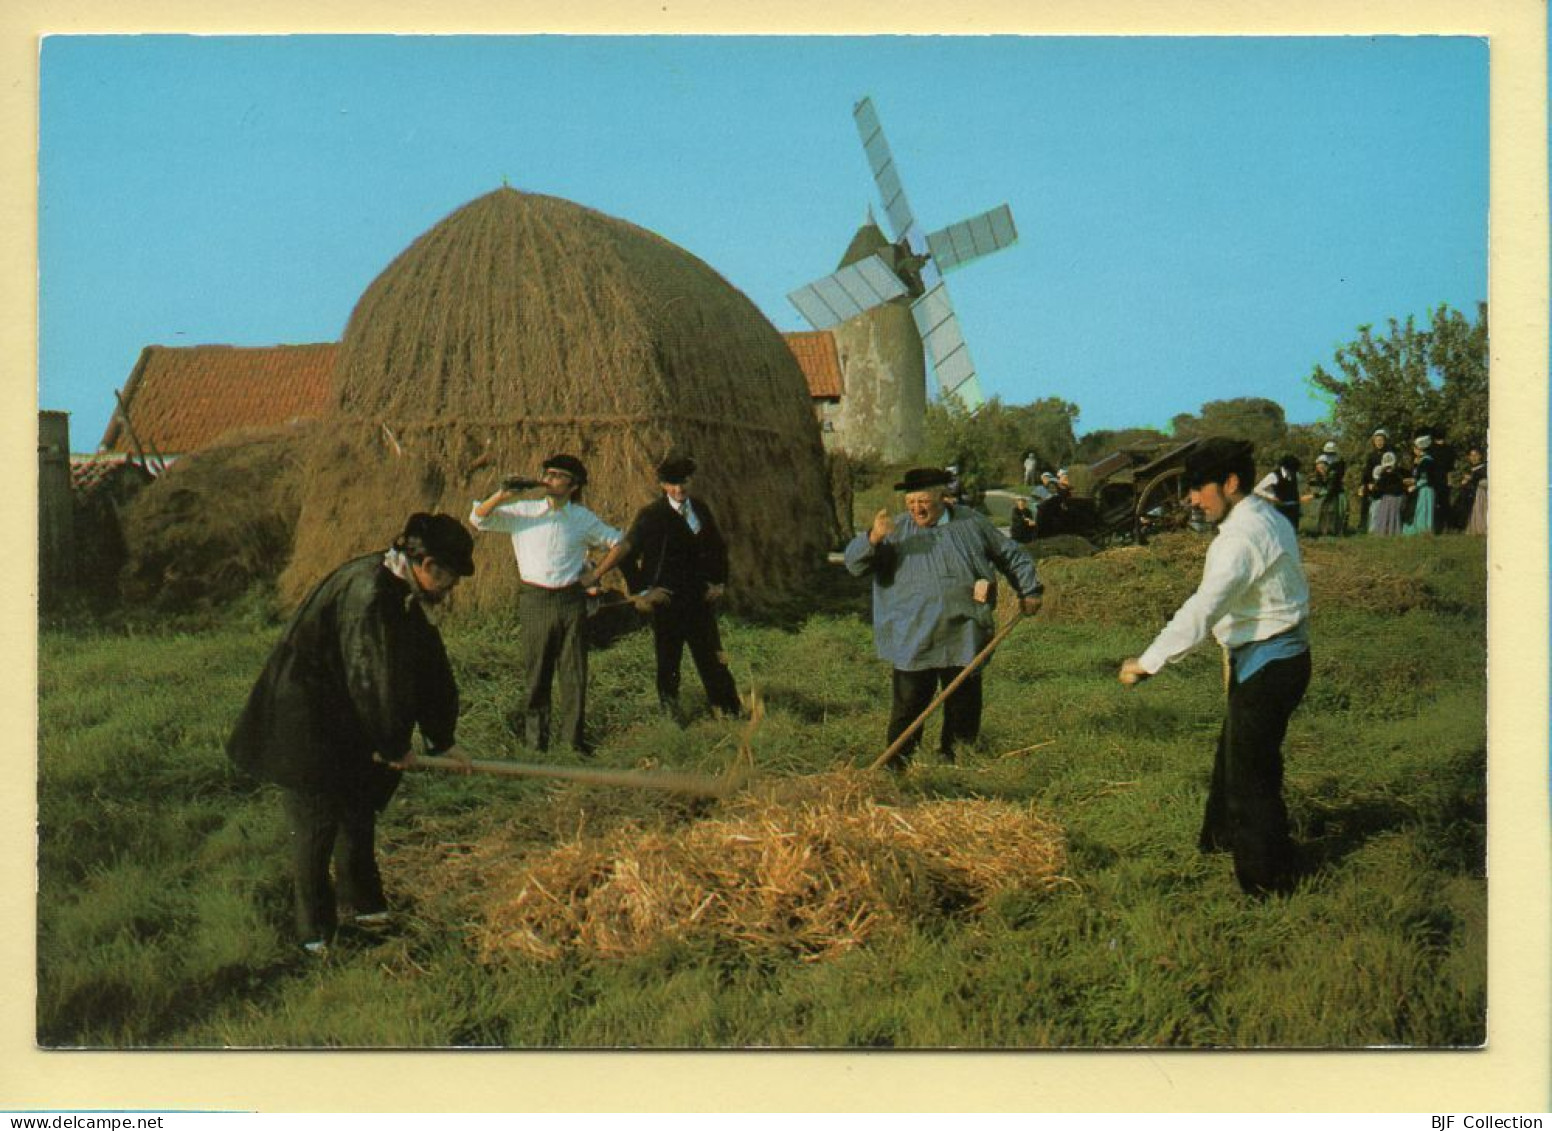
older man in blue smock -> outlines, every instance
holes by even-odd
[[[845,549],[845,566],[855,576],[872,576],[874,634],[877,654],[893,666],[888,742],[892,745],[928,707],[939,690],[953,681],[990,640],[995,630],[996,577],[1002,573],[1019,595],[1021,611],[1028,616],[1040,608],[1042,589],[1031,557],[980,513],[945,501],[950,474],[940,469],[912,469],[894,489],[905,493],[906,512],[894,517],[880,509],[868,531],[858,534]],[[939,750],[943,760],[953,762],[956,746],[974,743],[979,737],[983,701],[982,672],[977,670],[946,700]],[[919,741],[919,731],[895,756],[890,768],[903,769]]]

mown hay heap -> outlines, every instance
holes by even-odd
[[[651,232],[569,202],[503,188],[467,204],[420,237],[368,287],[351,317],[337,358],[336,404],[309,459],[295,555],[282,586],[292,600],[350,555],[386,544],[405,515],[420,508],[466,516],[472,499],[490,494],[504,473],[536,474],[545,456],[563,450],[582,457],[592,476],[583,501],[607,521],[622,527],[656,492],[654,467],[671,451],[693,455],[702,467],[695,487],[717,512],[731,548],[734,597],[746,607],[797,590],[833,539],[820,440],[801,369],[781,336],[751,302],[705,263]],[[478,538],[476,576],[455,595],[458,607],[509,606],[519,583],[506,538]]]
[[[233,599],[257,581],[274,581],[289,559],[300,508],[302,457],[312,429],[311,424],[233,434],[215,445],[180,458],[129,503],[124,519],[127,559],[120,582],[125,596],[133,601],[178,608]]]
[[[1103,551],[1083,560],[1046,559],[1039,566],[1048,590],[1041,617],[1053,622],[1100,624],[1147,624],[1160,626],[1198,586],[1211,535],[1182,532],[1160,535],[1145,546],[1126,546]],[[1432,575],[1440,559],[1431,540],[1363,538],[1359,539],[1300,539],[1300,552],[1310,589],[1314,617],[1340,609],[1399,614],[1418,608],[1446,608],[1449,602]]]
[[[670,834],[627,827],[601,837],[574,840],[512,869],[509,847],[487,841],[482,854],[506,869],[483,892],[485,914],[478,941],[485,957],[519,954],[549,960],[575,950],[610,957],[641,953],[660,941],[693,939],[757,950],[779,950],[811,960],[835,957],[891,925],[979,906],[996,893],[1010,889],[1047,890],[1062,882],[1065,851],[1062,830],[1027,807],[1001,801],[963,800],[889,804],[877,799],[877,776],[851,772],[816,776],[774,791],[747,794],[718,818],[704,819]]]

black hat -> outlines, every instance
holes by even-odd
[[[687,456],[666,458],[657,468],[657,475],[659,483],[674,484],[683,484],[697,471],[697,465],[694,459]]]
[[[952,476],[947,470],[936,468],[915,468],[907,471],[902,481],[894,484],[894,490],[910,493],[938,486],[946,486],[951,482]]]
[[[570,475],[575,485],[582,486],[587,482],[587,473],[585,467],[579,459],[568,454],[555,454],[543,461],[543,468],[547,470],[551,469],[560,471]]]
[[[394,546],[413,560],[429,557],[450,571],[462,577],[472,576],[474,572],[472,535],[455,517],[445,514],[431,514],[422,512],[411,515]]]
[[[1201,441],[1186,457],[1184,468],[1185,485],[1189,489],[1199,488],[1210,482],[1223,483],[1229,473],[1237,474],[1241,481],[1241,489],[1247,491],[1253,486],[1254,446],[1250,441],[1220,437],[1210,437]]]

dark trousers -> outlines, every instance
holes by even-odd
[[[1297,854],[1289,833],[1288,816],[1282,795],[1283,773],[1282,745],[1290,717],[1307,690],[1311,672],[1310,652],[1268,663],[1242,683],[1234,676],[1228,692],[1226,717],[1220,732],[1200,841],[1202,850],[1229,849],[1233,853],[1236,878],[1243,890],[1254,895],[1289,889],[1297,879]]]
[[[654,610],[652,621],[656,662],[656,684],[659,701],[671,709],[676,708],[680,688],[683,651],[687,644],[711,708],[737,715],[741,709],[734,680],[727,664],[714,609],[703,600],[675,597],[669,605]]]
[[[526,673],[527,694],[524,705],[525,741],[529,747],[541,751],[548,748],[551,735],[551,688],[558,680],[559,738],[577,750],[586,750],[584,735],[587,670],[587,652],[584,634],[585,594],[579,585],[553,591],[524,584],[520,602],[520,638]]]
[[[914,671],[894,669],[892,680],[892,703],[887,736],[888,743],[892,745],[930,704],[941,688],[945,687],[963,671],[962,666]],[[982,688],[982,672],[978,670],[966,680],[942,706],[943,722],[939,745],[940,756],[953,762],[955,745],[974,743],[979,737],[983,701]],[[897,755],[894,764],[902,765],[909,760],[920,742],[922,731],[918,730]]]
[[[352,908],[359,915],[387,910],[375,852],[375,806],[367,799],[283,789],[282,802],[289,828],[294,870],[296,923],[302,941],[329,940],[338,926],[335,887],[330,878],[330,862],[332,857],[340,902]]]

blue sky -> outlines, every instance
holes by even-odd
[[[1304,379],[1360,326],[1448,305],[1469,311],[1487,294],[1487,42],[1473,38],[1187,39],[982,37],[736,38],[49,37],[40,56],[40,407],[70,411],[74,448],[91,450],[143,345],[268,344],[337,340],[361,291],[407,244],[451,211],[503,184],[567,198],[656,231],[707,261],[785,330],[806,328],[785,294],[833,269],[876,197],[850,113],[858,97],[873,97],[918,219],[931,230],[1007,201],[1020,230],[1019,244],[947,277],[985,391],[1013,404],[1056,395],[1080,405],[1079,431],[1164,423],[1212,398],[1266,396],[1303,423],[1324,415]]]

